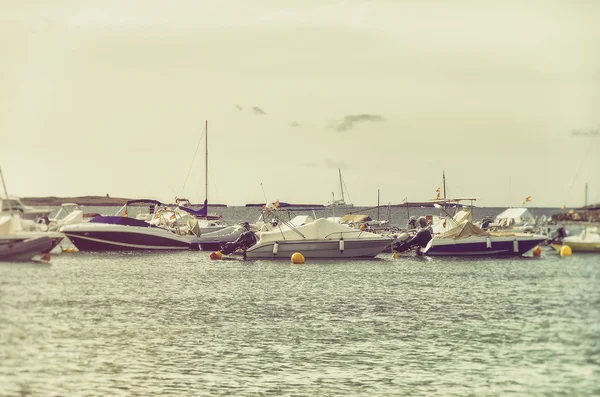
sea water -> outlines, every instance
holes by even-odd
[[[396,259],[385,253],[372,260],[334,261],[311,260],[301,266],[282,261],[209,260],[209,252],[174,252],[66,253],[54,257],[49,265],[0,263],[0,396],[12,396],[291,395],[361,395],[378,396],[401,395],[445,396],[486,395],[600,395],[600,255],[561,257],[546,246],[541,258],[471,259],[417,257],[404,253]]]

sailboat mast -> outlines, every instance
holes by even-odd
[[[3,174],[1,168],[0,169],[0,176],[2,183],[4,191],[8,205],[9,212],[10,212],[12,216],[12,208],[9,196],[7,190]],[[1,207],[0,209],[1,211]]]
[[[207,119],[205,122],[205,200],[209,199],[208,198],[208,139],[207,134],[208,136],[207,125]]]
[[[443,171],[443,185],[444,195],[444,199],[445,201],[447,197],[446,196],[446,188],[445,175],[445,171]]]

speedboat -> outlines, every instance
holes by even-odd
[[[280,223],[273,230],[260,232],[256,243],[245,251],[246,258],[253,259],[277,259],[282,258],[289,259],[293,253],[299,252],[306,258],[330,258],[339,259],[369,257],[375,257],[394,241],[393,238],[363,231],[322,218],[297,226]]]
[[[22,226],[22,220],[18,214],[5,214],[0,216],[0,261],[30,261],[35,257],[49,253],[64,239],[64,234],[56,232],[32,231],[24,230]]]
[[[440,209],[447,215],[442,217],[431,227],[423,224],[414,236],[397,244],[395,248],[399,251],[415,249],[417,253],[432,256],[483,256],[487,257],[502,256],[521,256],[547,240],[546,236],[535,234],[510,231],[504,231],[493,232],[484,230],[473,223],[470,209],[466,206],[452,217],[441,206],[436,204],[436,208]]]
[[[584,227],[580,234],[573,236],[566,236],[550,244],[555,250],[560,252],[562,246],[569,246],[572,252],[596,252],[596,253],[600,252],[600,234],[597,226],[584,226]]]
[[[129,206],[150,205],[152,213],[165,205],[155,200],[141,199],[139,200],[130,200],[119,210],[115,216],[107,216],[99,215],[87,222],[62,226],[60,229],[80,251],[105,251],[128,250],[185,250],[193,248],[195,236],[181,235],[166,227],[153,225],[144,220],[129,217]]]
[[[511,232],[488,232],[478,227],[471,222],[467,221],[442,234],[434,236],[426,245],[420,249],[420,252],[429,256],[519,256],[526,253],[547,240],[546,236],[527,233]]]

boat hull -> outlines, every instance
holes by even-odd
[[[569,246],[572,252],[583,253],[600,253],[600,242],[563,242],[563,244],[550,244],[556,251],[560,252],[563,245]]]
[[[246,252],[246,258],[251,259],[290,259],[293,253],[298,252],[308,259],[336,259],[359,258],[372,258],[380,253],[393,242],[393,239],[348,239],[343,241],[344,249],[340,250],[340,240],[283,240],[285,241],[259,243],[249,248]],[[274,248],[277,243],[277,249]]]
[[[75,246],[79,251],[118,251],[141,250],[187,250],[191,248],[192,242],[184,236],[180,236],[161,228],[97,224],[88,224],[71,225],[64,227],[61,230]]]
[[[50,251],[54,246],[55,242],[53,238],[48,236],[42,236],[26,239],[18,239],[6,238],[0,240],[0,261],[18,262],[31,261],[35,256],[50,252]]]
[[[503,237],[495,237],[477,236],[460,239],[453,239],[433,238],[428,245],[422,252],[429,256],[476,256],[485,257],[508,256],[521,256],[534,248],[546,240],[546,237],[533,235],[524,237],[513,237],[509,236]]]

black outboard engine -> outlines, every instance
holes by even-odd
[[[429,242],[432,238],[431,232],[429,228],[421,228],[416,234],[416,235],[409,239],[401,242],[396,243],[395,248],[397,252],[403,252],[415,247],[425,248]]]
[[[221,246],[221,250],[220,250],[222,254],[228,255],[239,249],[245,250],[256,244],[257,240],[255,235],[252,231],[248,231],[243,233],[233,242],[225,243]]]
[[[556,244],[562,244],[563,237],[564,238],[568,236],[568,232],[566,231],[565,227],[561,226],[556,231],[556,236],[552,239],[551,243]]]

